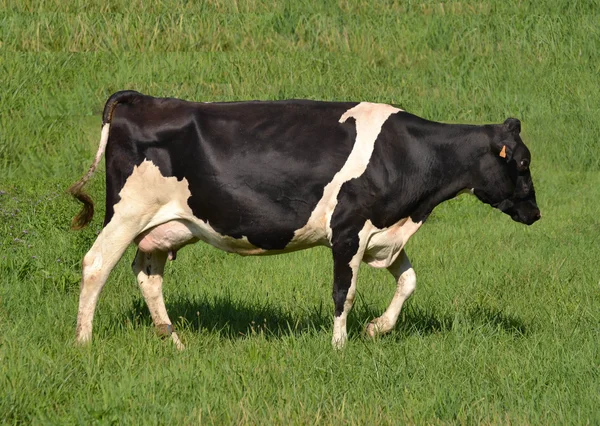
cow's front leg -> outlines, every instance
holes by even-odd
[[[416,276],[411,264],[404,250],[403,249],[397,259],[387,269],[395,278],[397,286],[394,296],[390,304],[384,314],[377,318],[367,325],[366,329],[366,333],[371,336],[387,333],[393,329],[396,323],[403,305],[406,300],[414,291],[416,287]]]
[[[167,252],[156,251],[149,253],[145,253],[138,249],[132,268],[137,277],[140,288],[149,310],[154,324],[158,333],[162,335],[170,335],[172,340],[176,346],[181,351],[184,347],[178,336],[174,331],[165,306],[162,289],[164,271],[164,267],[168,256]]]
[[[334,276],[333,291],[332,295],[334,303],[334,324],[332,342],[333,348],[340,349],[345,345],[347,338],[347,331],[346,327],[347,317],[352,308],[355,296],[358,271],[363,257],[365,246],[365,240],[361,244],[361,239],[367,231],[363,229],[361,232],[347,233],[344,237],[336,239],[332,245],[332,249],[334,265]]]

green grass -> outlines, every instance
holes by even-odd
[[[295,1],[117,2],[0,1],[0,420],[6,423],[305,424],[600,424],[600,266],[598,262],[600,190],[600,31],[599,1],[481,2]],[[533,153],[532,170],[543,219],[528,228],[466,196],[442,204],[406,248],[417,272],[418,290],[407,303],[395,332],[371,342],[360,334],[365,323],[385,310],[395,288],[387,272],[361,268],[356,303],[349,324],[350,339],[344,352],[332,351],[331,254],[324,248],[268,258],[241,258],[200,244],[184,249],[167,268],[165,287],[166,306],[188,349],[181,353],[156,336],[130,267],[134,252],[132,247],[111,275],[97,307],[93,345],[81,349],[73,345],[82,258],[101,228],[102,210],[84,232],[69,231],[70,221],[79,208],[64,192],[88,168],[99,143],[100,114],[107,96],[120,89],[134,89],[157,96],[175,96],[198,101],[301,98],[389,102],[424,117],[447,122],[497,123],[512,115],[523,120],[523,137]],[[101,211],[104,191],[101,171],[89,187]]]

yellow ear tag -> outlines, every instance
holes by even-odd
[[[506,147],[504,144],[503,147],[499,154],[500,157],[502,158],[506,158]]]

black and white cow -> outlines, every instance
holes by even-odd
[[[170,334],[177,347],[183,347],[172,327],[163,301],[162,283],[165,261],[183,246],[201,240],[223,250],[244,255],[278,254],[323,245],[332,249],[334,269],[333,297],[334,311],[333,346],[342,347],[347,339],[346,320],[354,301],[358,268],[361,261],[377,268],[387,268],[397,282],[396,293],[384,314],[370,323],[366,331],[371,335],[388,332],[395,326],[402,305],[415,289],[417,279],[403,247],[437,205],[466,190],[521,223],[531,224],[540,218],[530,174],[530,152],[520,138],[520,121],[511,117],[501,125],[454,125],[428,121],[389,105],[371,103],[325,102],[303,100],[214,103],[194,103],[176,99],[151,97],[130,90],[112,94],[104,109],[100,145],[91,169],[69,191],[85,205],[73,221],[76,230],[89,223],[93,215],[93,201],[82,191],[106,149],[106,213],[103,229],[84,259],[77,327],[78,342],[91,340],[93,317],[98,297],[112,269],[132,242],[139,247],[132,265],[156,328]]]

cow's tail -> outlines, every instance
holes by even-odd
[[[104,108],[100,143],[93,163],[86,174],[78,181],[71,186],[67,191],[84,205],[81,210],[72,220],[71,228],[76,230],[81,229],[87,225],[92,220],[94,213],[94,204],[90,196],[84,192],[83,188],[94,173],[105,150],[108,141],[110,125],[114,110],[118,103],[129,103],[141,93],[134,91],[120,91],[112,95],[107,101]]]

